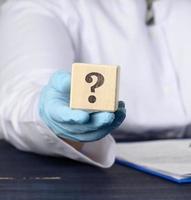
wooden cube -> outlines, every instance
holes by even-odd
[[[118,106],[118,85],[119,67],[114,65],[101,65],[81,63],[74,63],[72,66],[72,80],[71,85],[70,104],[70,108],[77,109],[91,110],[98,111],[116,111]]]

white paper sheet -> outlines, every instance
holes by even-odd
[[[178,139],[174,140],[161,140],[145,142],[125,143],[117,143],[117,157],[121,159],[150,169],[176,178],[185,178],[191,176],[191,139]]]

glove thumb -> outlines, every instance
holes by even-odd
[[[70,93],[71,78],[71,74],[69,72],[65,72],[62,70],[60,70],[53,74],[51,78],[50,77],[49,85],[58,91],[58,92],[62,93],[63,96],[68,97],[69,97]]]

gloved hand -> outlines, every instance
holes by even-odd
[[[48,84],[42,90],[40,97],[39,108],[39,112],[40,116],[45,123],[56,135],[70,140],[77,141],[86,142],[99,140],[108,134],[122,123],[125,118],[125,106],[123,102],[119,102],[119,106],[117,111],[113,113],[111,112],[92,112],[81,110],[74,110],[69,108],[70,89],[70,85],[71,79],[70,73],[67,73],[61,70],[53,74]]]

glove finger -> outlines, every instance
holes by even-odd
[[[86,124],[82,125],[77,125],[65,124],[57,123],[54,121],[53,120],[54,125],[56,123],[55,127],[56,130],[58,135],[59,135],[62,137],[70,139],[76,141],[86,142],[95,141],[100,139],[104,137],[111,132],[121,124],[125,118],[126,114],[126,112],[123,104],[120,103],[118,110],[115,113],[115,118],[111,124],[104,125],[104,123],[102,124],[103,126],[97,129],[97,127],[95,126],[91,126]],[[86,132],[84,132],[88,130],[90,131]],[[110,120],[106,121],[109,122]],[[92,130],[91,132],[90,129],[92,129]],[[94,129],[95,127],[95,130],[93,130]]]
[[[125,116],[126,116],[124,112],[118,111],[117,110],[117,115],[113,123],[109,126],[104,127],[98,130],[87,133],[89,134],[78,135],[77,134],[76,139],[78,139],[78,141],[83,142],[90,142],[98,140],[104,137],[110,133],[122,123],[125,118]]]
[[[98,113],[93,113],[89,116],[91,116],[90,119],[89,125],[94,127],[98,129],[98,128],[108,125],[112,123],[115,117],[114,113],[110,112],[96,112]]]
[[[94,131],[89,132],[86,134],[79,134],[75,135],[75,139],[78,141],[85,142],[89,142],[98,140],[104,137],[110,133],[115,129],[121,125],[121,124],[124,120],[126,116],[125,104],[123,102],[119,102],[119,106],[117,111],[115,113],[115,118],[111,124],[109,125],[104,126],[99,129],[98,129]]]
[[[118,109],[115,113],[115,118],[112,124],[111,123],[111,128],[112,130],[116,128],[121,125],[121,124],[124,120],[126,116],[126,110],[124,106],[124,104],[120,104]]]
[[[70,91],[71,79],[71,74],[69,72],[65,72],[62,70],[60,70],[53,74],[49,82],[49,85],[55,89],[59,92],[62,93],[64,97],[68,97],[69,99],[70,95]]]
[[[118,105],[118,109],[117,111],[113,113],[114,112],[95,112],[90,115],[90,119],[87,124],[86,128],[89,129],[86,131],[97,130],[103,127],[108,126],[113,123],[116,117],[118,117],[119,114],[120,116],[124,114],[125,112],[126,114],[125,105],[123,101],[119,101]]]
[[[84,134],[89,132],[98,130],[102,128],[103,127],[110,126],[110,124],[114,121],[117,110],[115,113],[109,112],[95,112],[90,114],[90,118],[88,122],[84,124],[81,125],[77,124],[69,124],[63,123],[64,128],[69,131],[78,134]],[[125,105],[123,102],[119,102],[118,111],[122,111],[123,114],[125,111],[124,109]]]
[[[97,129],[102,127],[105,126],[109,125],[113,122],[115,118],[116,112],[122,111],[123,113],[126,112],[125,109],[125,103],[123,101],[119,101],[118,104],[118,109],[117,111],[113,113],[114,112],[94,112],[90,113],[90,120],[87,125],[87,126],[91,126],[97,128]]]
[[[123,108],[125,108],[125,103],[123,101],[119,101],[118,104],[118,109]]]
[[[53,106],[49,106],[49,112],[52,118],[53,119],[58,122],[62,123],[75,124],[81,124],[85,123],[89,120],[89,116],[90,117],[88,112],[81,110],[73,110],[71,109],[63,103],[61,102],[56,102],[54,101],[56,106],[52,105]]]
[[[114,113],[100,112],[99,114],[97,113],[92,117],[90,117],[89,121],[83,124],[75,124],[62,123],[63,127],[67,130],[71,132],[73,132],[77,134],[87,133],[88,132],[97,130],[102,127],[111,124],[114,119]]]

